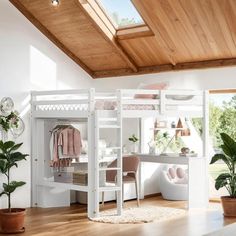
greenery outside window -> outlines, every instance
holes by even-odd
[[[209,127],[211,140],[210,141],[215,153],[221,153],[220,148],[221,143],[220,134],[222,132],[226,133],[235,140],[236,138],[236,91],[228,93],[227,90],[221,93],[212,91],[209,96]],[[218,175],[222,173],[227,172],[227,166],[223,162],[219,161],[214,165],[209,166],[210,185],[215,185],[214,184],[215,180]],[[223,189],[220,191],[214,191],[214,187],[210,186],[210,188],[213,192],[210,197],[213,198],[218,198],[222,195],[227,195],[227,191]],[[201,136],[202,133],[202,120],[197,118],[192,120],[195,127]]]

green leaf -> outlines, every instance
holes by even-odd
[[[4,150],[7,150],[11,148],[15,145],[15,142],[11,141],[8,141],[4,143],[3,146]]]
[[[0,194],[0,197],[4,195],[8,195],[8,193],[4,191],[3,190]]]
[[[21,181],[11,181],[9,185],[5,183],[3,183],[3,187],[4,191],[8,193],[8,194],[14,192],[16,189],[17,188],[22,186],[26,184],[25,182]]]
[[[215,154],[212,158],[210,164],[212,164],[220,160],[224,161],[228,166],[230,160],[227,158],[228,157],[223,154]]]
[[[10,154],[10,158],[11,162],[17,162],[22,160],[26,160],[26,156],[27,158],[28,154],[23,154],[19,152],[15,152],[15,153]]]
[[[221,178],[220,180],[216,180],[215,182],[215,186],[216,190],[218,190],[223,187],[226,187],[228,184],[227,180],[223,179],[223,181]]]
[[[236,154],[236,143],[230,136],[225,133],[221,133],[220,136],[221,134],[221,138],[224,144],[222,150],[223,148],[223,150],[226,154],[227,155],[231,157],[235,156]]]
[[[223,179],[221,180],[226,179],[231,179],[232,177],[233,176],[229,173],[224,173],[220,174],[216,179],[217,180]]]
[[[21,143],[14,145],[10,150],[10,152],[14,151],[18,149],[22,146],[23,143]]]
[[[220,190],[219,189],[228,185],[229,185],[231,180],[232,180],[232,176],[228,173],[224,173],[220,174],[216,179],[215,182],[215,186],[216,190]]]
[[[1,160],[0,158],[0,172],[2,173],[6,173],[7,169],[6,168],[7,164],[5,160]]]
[[[10,169],[11,169],[14,165],[17,169],[18,167],[17,163],[7,163],[7,168]]]
[[[225,154],[226,155],[231,158],[233,157],[233,154],[231,149],[227,146],[223,144],[223,145],[220,146],[221,148]]]
[[[3,148],[3,142],[4,141],[0,140],[0,150],[4,149]]]
[[[230,148],[235,142],[234,141],[230,136],[225,133],[221,133],[220,136],[221,134],[221,138],[223,142],[226,146]]]
[[[7,156],[5,154],[1,153],[0,154],[0,159],[5,160],[7,159]]]

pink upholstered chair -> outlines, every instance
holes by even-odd
[[[124,157],[123,158],[123,176],[122,195],[122,199],[124,199],[124,184],[127,183],[135,183],[136,194],[137,200],[137,204],[139,207],[139,188],[138,190],[139,184],[137,175],[140,161],[138,157],[136,156],[126,156]],[[106,173],[106,182],[111,183],[116,183],[116,179],[117,171],[115,170],[107,170]],[[108,168],[117,167],[117,160],[115,160],[110,164],[109,163]],[[102,194],[102,203],[104,206],[104,191]]]

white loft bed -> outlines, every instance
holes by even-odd
[[[110,92],[98,92],[92,89],[50,91],[32,92],[31,97],[32,121],[32,206],[38,206],[40,199],[39,187],[44,186],[72,190],[82,191],[88,193],[88,217],[91,218],[98,216],[99,212],[99,193],[103,191],[118,191],[117,204],[118,214],[122,213],[122,168],[122,118],[168,117],[203,117],[204,133],[203,151],[206,162],[208,155],[207,145],[208,135],[208,91],[179,90],[139,90],[123,89]],[[45,139],[45,122],[48,120],[56,120],[84,122],[88,122],[88,144],[89,148],[88,157],[88,186],[82,186],[69,183],[59,183],[44,179],[45,163],[45,145],[49,145]],[[113,147],[117,152],[118,167],[116,168],[117,172],[117,186],[109,187],[99,186],[99,173],[108,169],[106,168],[99,168],[99,133],[100,129],[117,129],[117,144]]]

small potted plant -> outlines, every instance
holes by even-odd
[[[128,140],[132,142],[133,146],[133,153],[137,153],[138,152],[138,148],[137,143],[139,140],[136,136],[134,133],[131,137],[130,136]]]
[[[230,136],[225,133],[221,133],[220,135],[223,142],[221,146],[222,152],[221,154],[215,154],[212,158],[210,164],[212,164],[220,160],[224,162],[227,166],[228,167],[228,171],[226,173],[222,173],[216,178],[215,182],[215,186],[216,190],[218,190],[223,187],[224,187],[228,190],[229,196],[222,196],[221,199],[224,212],[224,215],[227,216],[236,217],[236,174],[235,170],[236,166],[236,143]]]
[[[11,208],[11,197],[13,192],[19,187],[23,186],[26,183],[22,181],[11,181],[10,170],[14,167],[18,167],[18,162],[22,160],[26,160],[27,154],[23,154],[17,150],[21,147],[22,143],[18,144],[12,141],[3,142],[1,139],[0,144],[0,171],[7,179],[6,183],[2,183],[2,190],[0,193],[0,197],[6,195],[8,199],[8,209],[0,209],[0,227],[2,233],[15,233],[24,232],[24,225],[25,209],[17,208]]]

